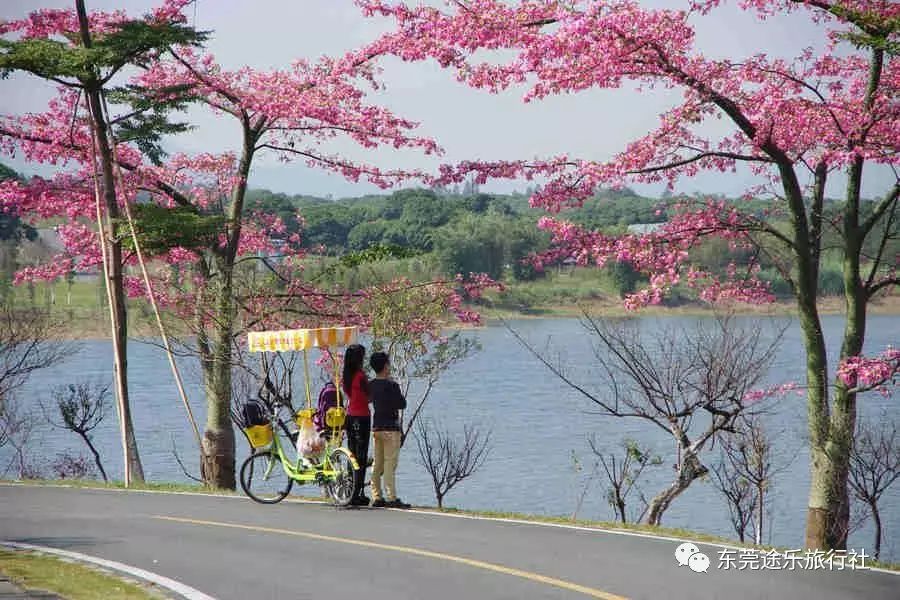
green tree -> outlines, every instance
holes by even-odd
[[[468,213],[463,218],[436,232],[434,239],[434,252],[440,268],[446,273],[460,273],[481,272],[485,273],[497,280],[502,276],[506,257],[506,246],[503,238],[501,222],[497,217],[478,217]]]
[[[114,173],[114,152],[109,136],[114,130],[119,140],[134,144],[154,163],[164,155],[160,142],[164,134],[186,130],[186,125],[169,122],[166,117],[170,109],[184,107],[175,90],[161,90],[160,94],[148,97],[143,90],[128,86],[115,87],[112,79],[126,67],[143,65],[151,57],[157,56],[178,45],[199,45],[207,36],[190,27],[149,16],[144,19],[124,19],[118,23],[106,24],[102,33],[92,31],[84,0],[75,0],[77,30],[57,31],[50,27],[44,37],[21,37],[17,39],[0,39],[0,77],[13,72],[23,72],[78,91],[87,104],[96,141],[103,201],[108,218],[104,225],[109,261],[108,283],[112,305],[111,310],[114,332],[116,391],[124,431],[126,463],[126,483],[131,479],[143,481],[143,473],[131,420],[127,380],[127,322],[123,276],[124,266],[121,240],[115,236],[115,223],[120,215]],[[107,96],[114,102],[131,104],[132,110],[111,122],[104,109]],[[52,25],[62,28],[60,20]]]
[[[357,224],[347,235],[346,245],[349,250],[354,251],[364,250],[373,245],[381,243],[386,238],[386,234],[391,227],[390,222],[383,220],[376,220]]]
[[[0,302],[8,302],[11,293],[13,276],[18,267],[16,258],[19,244],[23,239],[34,241],[37,237],[37,231],[29,225],[22,222],[19,216],[10,212],[0,211]],[[11,179],[18,180],[22,179],[14,170],[0,163],[0,181]]]

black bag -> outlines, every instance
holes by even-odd
[[[259,401],[250,401],[243,406],[242,411],[242,415],[244,422],[244,427],[249,427],[259,425],[265,425],[269,424],[269,419],[265,408]]]

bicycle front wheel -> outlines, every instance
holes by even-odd
[[[338,447],[331,452],[328,458],[330,469],[334,471],[333,479],[325,486],[327,494],[331,497],[334,503],[339,506],[348,506],[353,496],[354,481],[354,477],[356,470],[353,466],[349,452],[344,448]]]
[[[240,472],[240,482],[245,493],[254,501],[265,504],[274,504],[281,501],[290,491],[294,481],[288,476],[281,464],[280,458],[272,452],[266,451],[249,456],[242,465]]]

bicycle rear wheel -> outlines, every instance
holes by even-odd
[[[354,475],[356,470],[353,466],[349,452],[345,449],[340,447],[334,449],[329,455],[328,460],[331,468],[334,472],[333,480],[326,484],[325,488],[327,493],[332,499],[334,503],[339,506],[348,506],[353,496],[354,480]]]
[[[274,504],[281,501],[290,491],[294,481],[287,475],[278,456],[270,451],[265,451],[249,456],[244,462],[240,471],[240,480],[243,491],[254,501],[265,504]]]

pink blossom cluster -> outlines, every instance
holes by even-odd
[[[709,171],[732,174],[740,164],[775,183],[781,179],[776,160],[840,169],[861,158],[873,163],[897,165],[900,142],[900,60],[885,60],[880,83],[867,103],[865,91],[869,78],[868,57],[846,46],[846,35],[857,18],[895,19],[899,4],[874,0],[830,0],[826,2],[793,2],[786,0],[741,0],[738,5],[765,18],[777,11],[808,9],[828,42],[824,53],[802,48],[792,60],[770,57],[763,53],[731,60],[706,56],[696,48],[693,20],[717,7],[723,0],[695,0],[684,3],[690,10],[648,8],[633,0],[474,0],[464,3],[448,2],[445,7],[379,0],[356,0],[365,15],[393,20],[397,28],[381,40],[379,49],[409,61],[432,59],[469,85],[493,93],[524,86],[524,102],[591,89],[615,89],[632,85],[638,92],[660,87],[682,90],[682,101],[660,116],[658,126],[606,162],[562,156],[545,160],[469,161],[443,166],[434,183],[458,182],[472,176],[478,184],[494,178],[549,179],[531,198],[532,205],[555,213],[591,198],[600,186],[664,182],[671,188],[678,179]],[[684,212],[677,225],[647,236],[609,236],[575,228],[563,221],[545,220],[541,226],[553,232],[555,248],[534,259],[537,266],[565,258],[574,258],[578,264],[602,264],[613,259],[631,263],[650,276],[651,284],[625,300],[631,308],[660,301],[666,290],[683,278],[688,253],[704,235],[743,237],[754,223],[736,209],[729,216],[717,211]],[[701,296],[710,300],[727,298],[763,302],[773,299],[766,285],[750,274],[719,279],[694,268],[687,273],[691,284],[706,287]],[[719,137],[711,137],[709,124],[724,118],[732,129]]]
[[[782,397],[792,392],[802,396],[804,392],[798,384],[794,382],[788,382],[761,389],[751,390],[744,394],[743,401],[746,404],[751,404],[759,402],[766,399],[777,397]]]
[[[885,351],[875,357],[853,356],[845,358],[838,367],[837,374],[841,382],[848,387],[861,390],[866,390],[879,388],[886,393],[886,385],[896,383],[900,377],[900,349],[889,346]]]
[[[551,233],[551,248],[531,258],[537,269],[568,259],[574,259],[577,265],[593,265],[601,267],[610,262],[628,263],[636,270],[649,276],[649,286],[625,297],[625,307],[632,309],[661,302],[666,292],[673,286],[681,282],[701,290],[701,298],[710,302],[729,300],[759,304],[771,302],[775,299],[767,283],[757,279],[758,266],[753,265],[741,273],[731,264],[723,279],[690,263],[690,251],[708,237],[717,237],[738,244],[744,235],[741,230],[753,224],[739,210],[720,201],[709,201],[701,207],[676,206],[670,219],[655,231],[644,234],[607,234],[597,231],[588,231],[568,221],[547,217],[541,218],[537,224],[540,228]]]
[[[215,322],[216,258],[234,252],[238,261],[266,260],[270,274],[284,283],[282,292],[241,283],[234,300],[246,327],[258,328],[342,323],[369,326],[373,305],[389,297],[414,299],[429,308],[405,325],[413,334],[438,335],[439,324],[448,312],[467,322],[479,318],[464,305],[493,283],[481,276],[422,284],[401,280],[357,291],[324,287],[304,278],[302,235],[290,232],[281,218],[240,207],[254,158],[266,152],[281,160],[301,160],[354,181],[364,179],[383,187],[426,175],[416,170],[390,169],[351,160],[328,149],[335,140],[348,140],[362,149],[412,149],[428,154],[441,152],[434,140],[413,133],[418,125],[371,101],[366,89],[380,91],[376,58],[389,52],[395,43],[387,38],[337,57],[294,61],[289,67],[275,70],[225,69],[210,54],[193,48],[174,48],[162,56],[151,56],[144,69],[122,82],[140,86],[160,101],[171,98],[172,86],[189,85],[210,111],[239,123],[241,154],[225,153],[175,154],[159,165],[149,162],[135,145],[120,143],[114,148],[121,177],[117,190],[122,209],[140,199],[169,208],[191,206],[204,215],[220,214],[227,218],[217,242],[205,248],[169,248],[150,258],[150,275],[157,301],[194,322]],[[97,268],[101,261],[96,226],[94,159],[84,97],[64,87],[43,112],[0,117],[0,152],[60,168],[55,176],[0,184],[0,209],[33,220],[62,217],[68,222],[57,229],[65,251],[46,264],[21,270],[17,280],[59,278],[76,269]],[[0,23],[0,36],[77,41],[77,20],[72,10],[34,11],[24,19]],[[168,0],[143,18],[148,22],[183,22],[187,0]],[[130,18],[124,11],[90,13],[91,32],[98,36],[114,30]],[[126,293],[136,298],[148,294],[132,253],[127,253]]]

